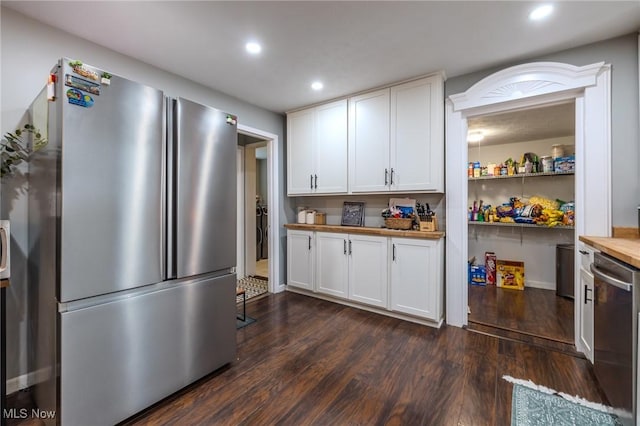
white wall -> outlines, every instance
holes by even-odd
[[[25,122],[25,114],[30,104],[45,84],[48,73],[60,57],[70,57],[113,73],[164,90],[168,96],[179,96],[238,115],[239,123],[278,135],[280,143],[277,154],[276,164],[280,174],[278,193],[283,194],[286,180],[284,176],[284,116],[260,108],[136,60],[33,20],[6,8],[0,8],[1,85],[1,113],[0,132],[4,133]],[[0,216],[12,219],[12,287],[8,290],[7,375],[9,379],[24,374],[28,371],[27,320],[29,312],[28,285],[26,274],[27,224],[26,182],[4,179],[2,183],[2,195]],[[280,251],[280,276],[283,283],[285,278],[285,260],[286,234],[283,224],[294,217],[287,201],[279,204],[281,223],[277,245]],[[99,17],[87,17],[87,19],[99,19]]]

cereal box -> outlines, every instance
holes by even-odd
[[[517,261],[497,260],[496,266],[497,286],[503,288],[509,288],[513,289],[524,290],[525,281],[524,268],[524,262]]]

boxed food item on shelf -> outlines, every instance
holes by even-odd
[[[468,274],[469,278],[468,280],[470,285],[477,285],[486,286],[486,271],[484,266],[479,265],[475,265],[470,262],[469,267]]]
[[[575,172],[575,155],[560,157],[554,159],[554,173],[569,172]]]
[[[524,268],[524,262],[519,261],[497,260],[496,265],[497,286],[503,288],[509,288],[513,289],[524,290],[525,281]]]

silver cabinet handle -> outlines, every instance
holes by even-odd
[[[349,241],[349,248],[348,252],[350,256],[352,252],[352,243],[350,239]]]
[[[385,186],[389,185],[388,184],[388,170],[389,169],[385,168]]]
[[[313,189],[313,175],[310,175],[310,189]]]
[[[308,236],[308,249],[311,250],[311,243],[312,239],[311,236]]]
[[[396,259],[396,247],[394,243],[392,246],[392,260],[395,261]]]
[[[316,190],[317,188],[317,175],[314,175],[315,179],[315,184],[314,186]]]
[[[394,183],[394,170],[395,169],[391,168],[390,181],[390,185],[393,185]]]
[[[347,252],[347,244],[346,240],[343,240],[343,252],[346,256]]]

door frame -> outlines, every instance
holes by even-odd
[[[446,323],[460,328],[468,324],[468,289],[467,285],[468,239],[467,205],[468,181],[465,170],[468,162],[467,140],[467,118],[516,109],[530,108],[549,103],[570,100],[575,100],[576,184],[576,212],[575,241],[577,250],[579,235],[609,236],[611,232],[611,66],[603,62],[579,67],[568,64],[549,62],[539,62],[514,66],[495,73],[478,82],[465,92],[450,96],[446,101],[446,226],[447,237],[446,254]],[[583,350],[579,341],[581,298],[576,296],[574,315],[576,348]],[[597,204],[605,206],[605,212],[597,218],[584,215]],[[579,259],[576,255],[575,270],[579,271]],[[576,295],[582,295],[576,280]],[[590,188],[587,196],[585,188]]]
[[[269,261],[269,267],[268,280],[269,292],[274,293],[282,292],[285,288],[284,284],[280,282],[280,251],[277,242],[280,238],[280,226],[278,192],[279,185],[277,161],[277,154],[279,151],[279,140],[278,135],[238,123],[238,133],[265,140],[267,147],[267,184],[268,188],[267,201],[269,208],[269,216],[268,225],[270,230],[268,243]],[[239,252],[244,255],[245,251],[245,239],[243,234],[243,238],[238,241],[240,248]],[[246,214],[243,202],[242,212],[238,211],[239,216],[241,215],[243,222]]]

